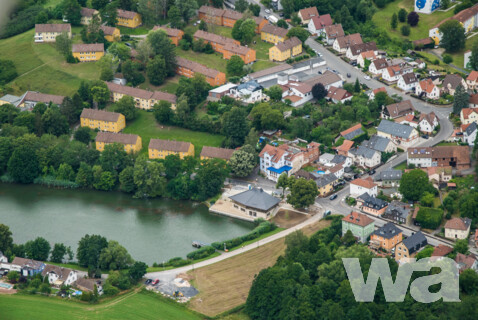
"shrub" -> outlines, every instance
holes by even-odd
[[[403,25],[401,28],[401,34],[405,36],[409,36],[410,34],[410,27],[407,25]]]
[[[442,220],[443,214],[443,210],[438,209],[434,208],[420,207],[420,208],[417,214],[416,221],[419,223],[421,227],[429,229],[435,229],[439,227]]]
[[[219,250],[224,250],[224,242],[227,249],[231,249],[238,246],[247,241],[255,239],[259,237],[263,234],[267,233],[276,229],[276,225],[268,221],[265,221],[261,219],[257,221],[259,223],[257,227],[247,234],[242,236],[238,238],[234,238],[226,241],[212,243],[211,246]]]
[[[196,260],[202,259],[207,257],[213,254],[216,250],[211,246],[204,246],[199,249],[188,254],[187,255],[187,259]]]
[[[446,54],[443,57],[443,62],[447,64],[449,64],[453,62],[453,58],[450,55]]]

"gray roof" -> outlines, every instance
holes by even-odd
[[[476,123],[474,122],[472,122],[466,129],[465,131],[468,136],[470,136],[478,127]]]
[[[315,181],[318,187],[323,187],[337,180],[337,177],[333,174],[323,174],[316,180]]]
[[[372,208],[376,210],[380,210],[387,206],[388,204],[387,202],[378,198],[370,196],[366,191],[365,193],[358,197],[358,199],[362,200],[364,203],[364,205],[370,208]]]
[[[238,203],[248,207],[257,209],[263,211],[268,211],[279,203],[281,200],[265,192],[260,188],[252,188],[252,189],[245,191],[230,197],[230,199]]]
[[[319,161],[322,160],[324,160],[328,162],[332,161],[334,159],[334,155],[329,153],[325,153],[323,154],[319,157]]]
[[[393,237],[402,232],[394,223],[390,222],[388,222],[383,226],[376,230],[373,234],[383,237],[388,239]]]
[[[253,80],[252,80],[245,83],[239,85],[236,90],[240,91],[245,89],[252,92],[263,89],[263,88],[257,81]]]
[[[375,181],[395,180],[400,180],[402,176],[402,171],[400,170],[389,169],[378,173],[375,177]]]
[[[418,231],[406,239],[402,241],[408,250],[410,254],[418,250],[426,245],[427,245],[427,240],[426,238],[421,231]]]
[[[19,105],[21,101],[21,97],[16,96],[8,94],[6,94],[6,95],[0,98],[0,100],[7,102],[10,104],[15,105],[13,106],[18,106],[18,103]]]
[[[387,138],[382,137],[375,135],[368,140],[362,142],[362,146],[375,150],[382,152],[384,152],[391,141]]]
[[[407,205],[401,202],[397,201],[392,201],[389,205],[384,214],[385,215],[397,216],[402,218],[406,220],[408,216],[411,212],[408,206]]]
[[[372,159],[377,151],[363,146],[359,146],[355,149],[348,151],[357,156],[361,156],[367,159]]]
[[[347,157],[342,155],[335,155],[333,159],[329,162],[334,163],[336,163],[337,164],[345,162]]]
[[[391,121],[386,120],[382,120],[378,127],[377,126],[377,130],[391,135],[403,138],[409,138],[413,130],[411,126],[399,124]]]
[[[301,68],[307,66],[311,66],[318,63],[322,63],[324,61],[323,59],[319,57],[316,57],[314,58],[296,63],[292,65],[293,69],[296,69]]]
[[[292,69],[292,66],[287,64],[279,64],[279,65],[266,69],[252,73],[248,75],[250,79],[258,79],[262,77],[267,76],[281,72],[291,69]]]
[[[362,127],[359,128],[343,136],[345,140],[351,140],[356,137],[364,133]]]

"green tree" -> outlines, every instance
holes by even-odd
[[[116,241],[110,240],[108,243],[107,247],[103,248],[99,256],[99,265],[101,269],[108,270],[114,270],[125,269],[131,265],[134,262],[127,250]]]
[[[420,199],[420,203],[425,206],[428,207],[432,207],[434,202],[435,197],[432,193],[428,192],[424,192]]]
[[[235,10],[242,13],[248,8],[249,3],[245,0],[238,0],[234,3],[235,7]]]
[[[92,130],[88,127],[80,127],[75,131],[74,135],[74,139],[88,145],[91,140],[91,136]]]
[[[446,54],[444,55],[443,56],[443,61],[445,64],[449,64],[453,62],[453,59],[451,55]]]
[[[399,192],[408,200],[414,201],[418,201],[423,195],[427,191],[434,194],[435,192],[433,187],[429,181],[427,174],[423,171],[419,169],[415,169],[403,174],[400,183]]]
[[[131,159],[126,152],[123,145],[118,143],[114,143],[110,144],[107,144],[101,154],[100,162],[102,169],[107,171],[114,172],[120,172],[129,165],[131,164]]]
[[[478,274],[472,269],[465,269],[459,276],[459,285],[462,291],[467,294],[470,295],[475,295],[478,291]]]
[[[109,171],[102,171],[97,174],[95,176],[95,170],[93,176],[94,177],[94,181],[93,185],[95,189],[105,191],[112,191],[116,183],[116,179],[115,174]],[[96,171],[96,173],[98,173],[98,171]]]
[[[158,0],[139,0],[137,4],[137,8],[138,12],[142,15],[142,20],[145,25],[151,26],[158,22],[162,14],[167,8],[162,6],[162,1]]]
[[[417,12],[413,11],[409,13],[407,17],[407,21],[410,26],[415,27],[418,23],[420,18]]]
[[[204,31],[208,31],[207,23],[203,20],[201,20],[200,25],[199,23],[198,29]]]
[[[308,31],[303,28],[299,27],[294,27],[288,30],[287,37],[290,38],[294,37],[294,36],[300,39],[303,44],[307,39],[309,36],[309,35]]]
[[[114,74],[112,69],[110,68],[102,68],[101,71],[100,76],[100,80],[107,81],[112,81],[114,78]]]
[[[465,47],[465,42],[466,38],[465,34],[465,30],[459,21],[451,19],[453,20],[448,20],[439,26],[439,31],[442,35],[442,38],[440,42],[440,46],[446,49],[447,52],[457,52]]]
[[[51,252],[50,261],[57,263],[62,263],[63,259],[67,252],[67,247],[62,243],[55,243],[52,251]]]
[[[106,25],[110,26],[115,27],[117,23],[117,11],[118,3],[115,1],[109,3],[101,10],[100,11],[102,19],[102,21],[106,23]]]
[[[156,31],[148,33],[147,39],[152,49],[154,55],[160,55],[164,60],[165,64],[165,68],[167,76],[171,76],[175,75],[176,67],[176,58],[175,47],[167,35],[165,31],[160,29]],[[160,63],[159,59],[156,63]]]
[[[163,164],[156,162],[148,162],[145,157],[141,157],[136,160],[134,167],[134,181],[136,186],[136,190],[135,197],[140,198],[144,198],[155,197],[163,195],[165,189],[166,183],[166,179],[163,175],[165,171]]]
[[[283,8],[283,11],[285,18],[290,18],[293,12],[294,14],[295,10],[295,1],[293,0],[280,0],[280,2]]]
[[[170,24],[172,28],[181,28],[183,24],[182,22],[182,18],[181,14],[179,10],[176,6],[171,6],[168,12],[168,17],[170,20]]]
[[[398,18],[396,13],[393,13],[390,24],[391,28],[395,30],[397,28],[398,22]]]
[[[68,122],[65,116],[62,115],[58,107],[54,106],[50,106],[41,117],[41,121],[43,125],[43,129],[45,133],[54,134],[52,135],[59,136],[68,133],[69,129]]]
[[[228,170],[226,168],[225,161],[218,159],[212,159],[203,161],[197,172],[196,176],[195,181],[197,188],[197,193],[193,197],[194,200],[203,201],[216,195],[221,192],[222,186],[223,188],[224,181],[228,174]]]
[[[172,121],[174,114],[171,108],[171,103],[170,103],[166,101],[160,101],[160,102],[154,105],[153,108],[154,115],[157,121],[162,124],[168,124]]]
[[[356,239],[352,232],[349,230],[347,230],[347,231],[341,239],[344,244],[348,247],[356,243],[357,240]]]
[[[140,65],[141,64],[130,61],[126,61],[122,64],[121,69],[124,77],[127,81],[127,82],[132,84],[133,86],[137,86],[145,81],[144,77],[140,71],[139,72]]]
[[[13,247],[13,242],[12,233],[9,228],[9,227],[3,224],[0,224],[0,250],[2,253],[6,253],[11,251]]]
[[[454,251],[458,253],[467,254],[469,248],[468,245],[468,239],[459,239],[461,240],[456,240],[456,241],[454,245]]]
[[[471,50],[471,54],[469,62],[470,66],[473,70],[478,70],[478,40],[475,40],[473,43]],[[0,73],[0,85],[1,83],[1,71]],[[1,61],[0,63],[1,65]]]
[[[410,34],[410,27],[407,25],[403,25],[400,30],[402,35],[405,36],[409,36]]]
[[[270,98],[275,101],[280,101],[282,98],[282,92],[283,94],[282,88],[278,85],[273,85],[268,89],[267,93]]]
[[[147,269],[147,265],[143,262],[137,261],[135,261],[133,265],[129,268],[128,273],[131,279],[136,282],[140,280],[146,273]]]
[[[8,60],[0,59],[0,85],[4,85],[4,84],[8,83],[17,77],[17,73],[16,68],[13,62],[14,61]]]
[[[136,59],[140,61],[143,65],[146,65],[151,57],[154,55],[153,50],[148,40],[146,39],[142,39],[136,46],[136,50],[137,54],[136,55]]]
[[[99,260],[100,254],[104,248],[106,248],[108,245],[107,239],[99,235],[88,235],[88,234],[81,238],[79,242],[76,257],[77,255],[78,264],[83,267],[87,267],[91,266],[96,269],[99,265]]]
[[[87,188],[91,187],[93,183],[93,172],[91,166],[84,162],[81,162],[77,174],[75,181],[79,186]]]
[[[59,180],[71,181],[75,181],[76,176],[75,173],[70,165],[65,163],[62,163],[59,167],[56,173],[56,179]]]
[[[408,14],[406,10],[403,8],[401,8],[398,13],[398,20],[402,23],[404,23],[405,22],[407,18],[407,14]]]
[[[468,93],[461,84],[459,85],[458,85],[455,91],[453,106],[453,112],[455,115],[459,115],[462,109],[463,108],[467,108],[468,106],[469,99],[469,95]]]
[[[241,23],[240,27],[241,39],[241,43],[246,44],[250,44],[255,35],[256,24],[254,20],[252,19],[246,19]]]
[[[15,181],[26,184],[32,183],[36,177],[40,174],[39,162],[36,154],[36,150],[31,148],[28,146],[18,146],[15,150],[10,158],[8,162],[7,171],[8,173]]]
[[[295,208],[305,208],[313,204],[318,194],[317,186],[313,180],[307,180],[303,178],[301,178],[290,181],[290,193],[287,197],[287,202]]]
[[[122,43],[118,42],[115,42],[109,46],[107,50],[107,52],[113,56],[113,57],[125,62],[130,60],[131,52],[131,51],[128,46]]]
[[[327,91],[323,85],[322,83],[316,83],[312,88],[312,95],[318,100],[320,100],[326,97],[327,93]]]
[[[64,32],[56,37],[55,40],[55,46],[58,52],[63,55],[65,56],[71,53],[72,43],[72,42],[68,34],[69,33]]]
[[[174,178],[180,173],[181,169],[181,160],[178,154],[173,154],[166,156],[163,163],[165,169],[165,173],[168,180]]]
[[[232,29],[231,33],[232,37],[236,40],[241,41],[242,37],[241,30],[241,26],[244,20],[244,19],[241,18],[236,21]]]
[[[248,9],[252,12],[254,16],[259,17],[261,8],[260,7],[259,5],[251,2]]]
[[[19,114],[15,119],[13,123],[13,125],[18,127],[22,126],[27,128],[30,133],[34,132],[35,126],[35,120],[36,118],[34,114],[30,112],[26,111],[24,111]]]
[[[196,1],[194,0],[176,0],[174,5],[178,8],[180,13],[181,13],[182,17],[185,22],[189,22],[190,18],[192,18],[196,13],[197,8],[198,10],[198,5]]]
[[[79,118],[84,107],[83,101],[78,93],[76,93],[71,97],[73,98],[65,97],[60,107],[60,112],[67,120],[69,124],[73,124],[79,121]]]
[[[242,149],[234,151],[231,157],[229,162],[229,166],[232,174],[237,177],[245,177],[249,176],[252,172],[256,164],[255,158],[255,154],[247,152]]]
[[[63,14],[65,19],[71,24],[75,26],[76,26],[80,25],[81,19],[81,8],[77,1],[78,0],[64,0],[62,4],[63,8]]]
[[[13,284],[17,283],[20,277],[20,274],[16,271],[9,271],[7,277],[8,281]]]
[[[131,165],[122,170],[119,176],[120,188],[121,191],[128,193],[134,193],[136,188],[134,181],[134,169]]]
[[[110,92],[107,86],[104,82],[100,81],[101,82],[95,82],[91,85],[90,90],[92,99],[94,103],[97,107],[104,107],[105,104],[109,101],[110,97]]]
[[[233,55],[227,63],[227,70],[228,76],[241,76],[243,73],[244,62],[239,56],[235,55]]]
[[[242,108],[234,107],[228,112],[224,113],[222,120],[222,128],[223,133],[226,137],[228,146],[234,148],[243,145],[245,138],[249,132],[249,127],[246,118],[247,114]]]
[[[285,190],[289,187],[289,177],[287,173],[285,172],[283,172],[279,177],[276,185],[276,189],[281,188],[282,188],[282,197],[284,197]]]
[[[46,261],[48,259],[50,252],[51,247],[47,240],[41,237],[37,237],[35,240],[31,240],[26,242],[25,244],[25,248],[26,256],[30,259],[42,261]]]
[[[47,295],[51,293],[51,288],[49,284],[45,283],[44,283],[40,285],[39,289],[41,293],[46,294],[47,294]]]
[[[114,109],[115,111],[124,115],[126,120],[129,121],[134,120],[136,117],[136,109],[134,99],[130,96],[128,96],[124,95],[119,101],[114,104]]]
[[[277,26],[285,29],[288,29],[288,25],[286,21],[283,19],[279,19],[277,23]]]
[[[35,24],[45,24],[47,23],[49,18],[48,17],[48,13],[45,11],[41,11],[35,18]]]
[[[147,67],[147,75],[149,80],[151,84],[159,86],[163,83],[165,78],[166,78],[166,65],[165,61],[160,55],[156,55],[155,58],[152,59],[148,62]]]
[[[358,78],[357,78],[354,84],[354,92],[357,93],[361,92],[361,86],[359,80],[358,82]]]

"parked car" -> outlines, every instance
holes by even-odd
[[[429,136],[425,134],[421,136],[421,137],[425,139],[429,139]]]
[[[334,70],[331,71],[335,73],[336,73],[337,75],[338,71],[334,69]]]
[[[371,171],[370,169],[369,175],[373,175],[377,172],[373,169]]]
[[[269,9],[265,9],[265,12],[268,14],[272,13],[271,12]]]
[[[151,279],[147,279],[145,282],[146,286],[147,285],[151,284],[153,280]]]
[[[279,15],[280,17],[284,17],[284,13],[282,11]]]
[[[336,199],[337,198],[337,194],[332,195],[329,199],[331,200],[331,201]]]
[[[158,284],[160,280],[158,279],[156,279],[150,284],[154,285]]]
[[[349,73],[347,73],[347,78],[351,78],[351,74]]]
[[[324,217],[329,215],[332,213],[330,212],[332,211],[328,210],[324,212]]]
[[[366,75],[364,77],[365,80],[371,80],[370,76]]]

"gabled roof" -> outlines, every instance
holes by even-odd
[[[136,144],[138,140],[139,136],[134,134],[112,133],[114,132],[103,132],[101,131],[97,133],[95,141],[97,142],[110,143],[132,144]]]
[[[179,67],[182,67],[191,70],[192,72],[196,72],[204,75],[208,78],[216,78],[221,72],[217,70],[206,67],[206,66],[196,62],[178,56],[177,58],[176,56],[176,62]]]
[[[72,47],[72,52],[77,52],[75,53],[84,52],[104,52],[104,44],[102,43],[93,43],[89,44],[73,44]]]
[[[471,71],[467,78],[466,79],[466,80],[474,82],[478,81],[478,71],[472,70],[474,71]]]
[[[355,125],[341,132],[339,134],[347,140],[351,140],[357,136],[362,134],[364,133],[361,123],[359,123]]]
[[[281,37],[285,38],[287,36],[288,30],[271,24],[268,24],[264,26],[261,31],[262,32],[275,35]]]
[[[471,223],[471,219],[467,218],[453,218],[449,220],[448,220],[445,225],[445,229],[450,229],[461,230],[465,231],[470,227]]]
[[[359,55],[360,53],[370,51],[377,51],[377,47],[375,42],[369,42],[365,43],[360,43],[352,45],[348,48],[350,49],[353,56]]]
[[[329,89],[327,94],[327,98],[339,101],[342,101],[352,96],[352,94],[342,88],[339,88],[332,86]]]
[[[335,73],[330,71],[326,71],[322,75],[318,75],[318,76],[307,80],[304,82],[309,84],[312,86],[318,83],[321,83],[325,87],[338,82],[342,81],[342,79]]]
[[[368,59],[372,60],[376,58],[374,51],[370,50],[370,51],[361,52],[360,55],[363,59]]]
[[[335,155],[333,159],[329,161],[331,162],[329,163],[341,164],[345,162],[347,158],[346,156],[340,155]]]
[[[48,273],[53,273],[57,275],[59,280],[61,280],[65,281],[73,270],[68,268],[65,268],[57,266],[47,264],[41,273],[44,278]]]
[[[163,26],[154,26],[152,30],[154,31],[158,30],[162,30],[166,32],[166,34],[170,37],[177,37],[184,33],[182,30],[174,28],[170,28]]]
[[[387,202],[381,199],[374,197],[370,196],[369,193],[366,192],[361,195],[357,198],[363,201],[363,205],[369,208],[377,210],[380,210],[388,206]]]
[[[331,25],[333,24],[330,14],[326,14],[326,15],[317,16],[313,17],[312,18],[311,20],[316,30],[319,30]]]
[[[82,17],[93,17],[94,14],[98,13],[98,11],[94,9],[83,7],[82,7],[80,11]]]
[[[323,174],[318,177],[315,181],[317,186],[320,188],[328,185],[336,181],[337,181],[337,177],[333,174],[331,173],[329,174]]]
[[[275,46],[279,51],[283,52],[291,49],[302,44],[302,42],[295,36],[291,38],[284,41],[285,42],[280,42]]]
[[[93,109],[88,108],[84,108],[81,113],[80,118],[84,118],[102,121],[112,122],[116,122],[120,118],[121,114],[119,113]]]
[[[402,138],[409,138],[414,129],[408,125],[404,125],[393,122],[386,120],[382,120],[377,128],[377,131],[383,132],[391,135],[394,136]]]
[[[477,130],[478,126],[476,122],[471,122],[473,123],[469,124],[465,130],[465,133],[469,136],[473,134],[473,132]]]
[[[27,91],[27,92],[23,97],[22,102],[26,101],[41,102],[47,104],[51,102],[55,104],[60,105],[62,104],[65,97],[56,95],[46,94],[41,93],[32,91]]]
[[[268,211],[279,203],[281,199],[274,197],[263,191],[263,189],[255,187],[251,189],[240,193],[230,197],[230,199],[238,203],[248,207],[257,209],[263,211]]]
[[[207,32],[202,30],[198,30],[194,33],[193,37],[203,39],[203,40],[223,45],[223,46],[227,44],[234,44],[236,43],[234,39],[214,34],[214,33]]]
[[[401,233],[403,232],[394,224],[395,223],[389,222],[383,226],[376,230],[373,234],[387,239],[392,238]]]
[[[375,95],[380,92],[383,92],[387,93],[386,89],[385,87],[382,87],[375,89],[372,91],[374,95]]]
[[[209,6],[204,5],[200,7],[198,11],[199,13],[203,13],[212,16],[217,16],[219,17],[223,15],[225,10],[224,9],[220,9],[210,6]]]
[[[463,80],[464,79],[460,76],[456,74],[447,74],[444,79],[442,83],[443,87],[444,88],[448,90],[449,89],[455,90],[458,86],[458,85],[462,84]]]
[[[327,26],[325,27],[325,31],[326,35],[329,39],[333,39],[344,36],[345,34],[341,24],[332,24],[334,25]]]
[[[353,149],[349,151],[350,153],[355,155],[356,156],[360,156],[366,159],[371,159],[379,152],[377,151],[361,145],[354,149]]]
[[[434,257],[442,257],[447,255],[453,251],[453,248],[442,244],[439,244],[439,245],[435,247],[433,252],[431,256]]]
[[[458,265],[460,270],[461,271],[472,268],[473,266],[476,262],[476,257],[473,255],[466,255],[459,253],[457,253],[457,255],[455,259],[455,261]]]
[[[390,117],[394,118],[402,116],[407,114],[414,113],[415,109],[412,104],[413,103],[409,100],[404,100],[400,102],[392,104],[386,106],[386,109]]]
[[[376,70],[380,70],[384,69],[388,67],[388,62],[383,58],[379,59],[373,60],[371,64],[373,64]]]
[[[412,72],[410,73],[406,73],[401,75],[406,85],[410,84],[418,82],[418,81],[414,73]]]
[[[367,226],[375,222],[374,221],[374,220],[368,217],[367,215],[358,213],[354,211],[342,219],[342,221],[350,223],[363,227]]]
[[[23,268],[29,268],[37,270],[41,268],[44,264],[43,262],[30,259],[23,258],[19,257],[15,257],[11,264],[20,266]]]
[[[438,122],[438,118],[434,112],[431,112],[427,114],[421,114],[419,119],[419,123],[423,121],[423,120],[428,122],[431,125],[433,125],[436,119]]]
[[[363,141],[361,145],[368,148],[379,151],[380,152],[384,152],[391,141],[388,139],[380,136],[374,135],[368,140]]]
[[[317,8],[315,6],[313,7],[305,8],[300,10],[299,13],[303,20],[309,20],[313,17],[318,17],[319,15]]]
[[[103,31],[104,35],[113,35],[115,31],[116,30],[118,29],[114,27],[110,27],[108,26],[103,25],[99,27]]]
[[[392,201],[389,205],[384,214],[387,215],[393,216],[400,217],[404,219],[408,219],[407,218],[411,212],[411,207],[399,201]]]
[[[463,119],[467,120],[472,113],[478,114],[478,111],[474,108],[463,108],[461,111],[463,118]]]
[[[423,80],[419,82],[419,87],[420,85],[421,90],[427,92],[428,94],[432,92],[435,87],[435,85],[431,79],[429,78],[424,80]]]
[[[110,91],[137,98],[148,100],[150,99],[167,101],[171,103],[176,103],[176,96],[172,94],[164,92],[158,91],[153,92],[145,90],[138,88],[134,88],[129,86],[125,86],[117,84],[110,82],[106,82],[107,86]]]
[[[249,74],[248,77],[251,79],[256,79],[278,73],[291,69],[292,69],[292,66],[288,64],[280,64],[272,67]]]
[[[400,170],[389,169],[378,173],[375,177],[375,181],[379,181],[392,180],[398,181],[401,179],[402,175],[402,171]]]
[[[128,11],[120,9],[117,9],[117,16],[121,18],[130,19],[134,19],[135,17],[138,13],[132,11]]]
[[[354,142],[350,140],[344,140],[342,144],[335,150],[347,152],[353,147]]]
[[[57,33],[60,32],[71,32],[71,25],[69,24],[35,24],[35,32],[53,32]]]
[[[200,156],[201,157],[213,158],[217,158],[221,159],[228,160],[230,159],[235,150],[233,149],[220,148],[214,147],[204,146],[202,149]]]
[[[371,189],[377,186],[373,181],[371,177],[365,178],[367,179],[358,178],[350,182],[350,184],[354,184],[355,185],[360,186],[367,189]]]
[[[243,14],[237,11],[226,9],[224,11],[223,18],[225,18],[233,20],[238,20],[242,18],[243,18]]]
[[[443,20],[441,22],[434,26],[434,28],[438,28],[440,25],[449,20],[456,20],[462,23],[462,24],[466,22],[469,19],[478,13],[478,4],[475,4],[475,5],[469,8],[463,10],[451,17]]]
[[[188,151],[191,144],[190,142],[179,141],[171,140],[151,139],[148,148],[150,149],[170,151],[177,152],[186,152]]]
[[[254,50],[248,47],[229,42],[224,45],[224,50],[232,52],[238,55],[247,55],[249,51],[254,51]]]
[[[478,94],[471,94],[469,98],[469,103],[472,104],[478,104]]]
[[[358,33],[354,33],[356,34],[352,34],[336,38],[337,43],[338,41],[339,48],[348,48],[354,45],[363,43],[362,40],[361,35]]]
[[[411,253],[426,245],[427,244],[427,240],[423,233],[420,231],[418,231],[406,239],[402,241],[403,245],[408,249],[409,253]]]

